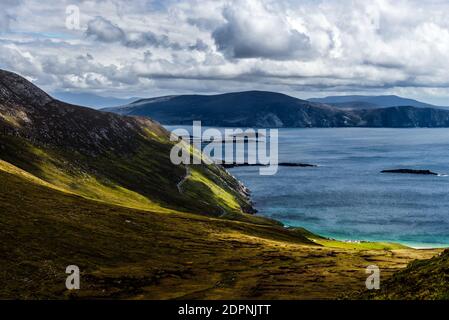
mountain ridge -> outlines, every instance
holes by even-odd
[[[59,188],[93,199],[141,209],[193,212],[218,216],[225,214],[236,215],[246,212],[254,212],[243,186],[223,169],[219,166],[198,165],[191,169],[192,174],[185,183],[188,187],[188,192],[179,193],[177,183],[185,177],[186,167],[172,164],[169,155],[173,144],[170,140],[170,133],[150,118],[122,116],[64,103],[54,99],[25,79],[13,73],[0,70],[0,158]]]
[[[142,99],[121,107],[105,108],[101,111],[112,112],[125,115],[148,116],[166,125],[191,125],[193,121],[202,121],[203,125],[209,126],[238,127],[295,127],[302,128],[319,127],[323,128],[338,127],[449,127],[449,110],[444,110],[427,104],[421,103],[420,107],[410,106],[389,106],[385,107],[366,102],[361,106],[357,101],[346,102],[339,106],[295,98],[281,93],[262,91],[244,91],[214,95],[176,95]],[[353,105],[348,107],[348,103]]]
[[[309,101],[328,104],[339,107],[344,107],[345,105],[358,103],[362,104],[362,108],[367,105],[375,106],[384,108],[385,107],[405,106],[409,106],[421,108],[443,108],[443,107],[419,101],[412,99],[402,97],[395,95],[344,95],[340,96],[329,96],[322,98],[311,98],[307,100]]]
[[[133,102],[142,98],[137,97],[125,98],[118,98],[114,97],[106,96],[90,93],[74,92],[56,91],[49,94],[53,97],[61,101],[72,104],[82,106],[98,109],[102,108],[118,106]]]
[[[296,126],[306,127],[317,126],[335,126],[350,121],[355,121],[354,117],[336,108],[291,97],[281,93],[261,91],[244,91],[215,95],[182,95],[162,97],[141,100],[123,107],[102,109],[103,111],[114,112],[121,114],[147,116],[154,118],[164,124],[190,124],[195,120],[201,120],[206,125],[233,126],[248,126],[271,127]]]

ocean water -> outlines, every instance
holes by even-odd
[[[449,129],[381,129],[359,128],[331,128],[327,129],[279,129],[279,162],[301,162],[319,165],[315,168],[279,167],[278,174],[271,176],[259,175],[259,167],[239,167],[231,169],[231,173],[245,184],[252,191],[252,197],[259,214],[279,220],[290,226],[301,226],[321,235],[341,240],[389,241],[417,247],[449,247],[449,176]],[[437,176],[398,174],[381,174],[380,170],[397,168],[428,169],[441,174]]]

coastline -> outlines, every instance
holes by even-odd
[[[309,231],[307,228],[306,230],[318,236],[330,241],[334,241],[346,244],[360,245],[367,244],[387,244],[395,246],[402,246],[405,248],[420,250],[448,249],[449,249],[449,244],[437,243],[433,244],[429,243],[407,242],[408,241],[402,242],[385,239],[375,239],[371,240],[361,239],[348,239],[329,236],[325,235],[321,233],[316,233]],[[289,228],[297,228],[299,227],[286,225],[284,223],[284,227]]]
[[[328,233],[321,231],[316,227],[309,230],[312,230],[321,236],[337,240],[343,243],[379,243],[391,243],[405,246],[419,250],[449,248],[449,243],[444,239],[440,242],[438,242],[438,235],[435,235],[435,239],[426,239],[426,237],[418,237],[417,241],[414,241],[413,235],[405,233],[406,238],[413,239],[410,241],[400,241],[394,239],[397,235],[401,235],[400,230],[393,230],[386,235],[388,239],[380,238],[365,238],[363,234],[355,233],[353,239],[351,234],[340,237],[331,233]],[[260,207],[257,203],[257,197],[252,191],[249,197],[253,208],[255,208],[258,216],[270,219],[275,220],[288,227],[302,226],[300,216],[298,222],[292,223],[294,221],[287,221],[278,217],[272,218],[269,214],[265,214],[265,207]],[[233,171],[241,166],[231,166],[225,169],[233,176],[249,189],[252,187],[246,184],[252,181],[245,181],[244,177],[240,177],[238,171]],[[428,168],[440,173],[438,177],[446,176],[439,171],[444,172],[443,168],[439,169],[438,165],[433,165]],[[309,158],[305,157],[304,161],[308,163],[315,163],[319,164],[319,167],[325,168],[326,165],[317,160],[315,162]],[[412,176],[410,175],[403,178],[408,180],[421,179],[420,175]],[[393,130],[389,128],[382,128],[386,130],[379,130],[380,128],[372,128],[377,131],[375,132],[389,130],[389,131]],[[292,159],[288,159],[288,161],[297,163],[299,159],[293,158]],[[410,167],[405,164],[398,164],[397,167]],[[319,213],[313,211],[311,214],[319,217]],[[360,128],[341,128],[343,130],[356,129]],[[345,230],[344,225],[342,225],[340,230]],[[377,167],[372,171],[377,173]],[[326,215],[321,218],[326,219]],[[306,226],[306,228],[311,228],[311,226]],[[291,129],[295,130],[298,128],[293,128]],[[333,130],[337,128],[329,128]],[[424,132],[426,128],[422,128]],[[405,215],[403,219],[407,219]],[[309,128],[312,129],[319,129],[317,128]],[[401,128],[406,130],[408,128]],[[394,235],[391,237],[388,235]],[[433,135],[431,138],[434,139]]]
[[[374,246],[383,244],[387,248],[405,247],[402,249],[428,250],[449,249],[449,244],[434,244],[411,242],[399,242],[388,240],[374,240],[352,239],[344,239],[336,237],[328,236],[310,231],[302,226],[296,226],[287,224],[282,221],[270,217],[265,215],[255,207],[255,204],[252,198],[252,192],[241,179],[237,178],[231,171],[235,167],[233,166],[225,169],[232,177],[238,181],[243,190],[245,190],[245,194],[251,204],[251,208],[255,211],[249,213],[265,218],[279,222],[285,229],[303,229],[307,233],[311,235],[310,239],[314,241],[315,237],[317,238],[324,239],[331,242],[338,242],[342,244],[356,245],[368,245],[370,244]],[[341,247],[340,245],[335,247]]]

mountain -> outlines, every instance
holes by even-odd
[[[195,120],[201,120],[204,125],[213,126],[258,127],[323,127],[354,126],[358,121],[357,117],[327,105],[309,102],[278,93],[259,91],[240,92],[215,95],[190,95],[170,96],[139,100],[122,107],[102,109],[102,110],[127,115],[149,116],[165,124],[191,124]]]
[[[393,95],[370,96],[356,95],[348,95],[346,96],[330,96],[323,98],[314,98],[308,99],[308,101],[327,104],[340,108],[347,109],[370,109],[382,107],[409,106],[420,108],[440,108],[440,107],[418,101],[417,100],[409,99]]]
[[[349,102],[329,103],[328,105],[344,110],[353,110],[372,109],[376,109],[383,108],[383,106],[379,106],[379,105],[368,102],[358,101],[349,101]]]
[[[431,258],[439,250],[416,250],[389,243],[344,243],[317,236],[301,228],[287,228],[278,222],[250,214],[252,207],[244,187],[219,165],[175,166],[168,157],[173,143],[169,141],[169,133],[156,122],[148,118],[122,116],[67,104],[54,99],[19,75],[0,70],[0,245],[2,256],[0,267],[0,299],[69,299],[73,298],[144,299],[327,299],[340,297],[343,289],[350,293],[364,286],[366,264],[375,264],[382,268],[382,277],[388,278],[396,270],[414,258]],[[69,264],[79,266],[81,273],[81,290],[66,290],[66,268]]]
[[[88,93],[76,93],[60,91],[55,91],[57,92],[52,93],[52,96],[57,99],[64,102],[77,105],[89,107],[96,109],[118,106],[130,103],[141,98],[135,98],[123,99],[111,97],[106,97],[94,94]]]
[[[147,99],[142,99],[121,107],[102,109],[106,111],[126,115],[148,116],[164,124],[171,125],[191,125],[194,120],[201,120],[203,125],[212,126],[245,127],[385,127],[449,127],[449,110],[431,108],[424,104],[405,99],[390,96],[378,97],[372,101],[388,103],[400,102],[404,103],[409,102],[418,106],[392,107],[379,107],[371,102],[365,101],[361,106],[356,102],[345,101],[351,97],[339,97],[338,107],[320,103],[302,100],[278,93],[259,91],[250,91],[215,95],[190,95],[170,96]]]
[[[22,77],[6,71],[0,71],[0,129],[2,133],[0,144],[0,158],[58,189],[100,201],[142,209],[201,213],[211,215],[239,214],[243,211],[252,211],[251,206],[242,186],[220,166],[209,166],[201,165],[189,168],[172,164],[169,157],[173,143],[169,141],[169,133],[156,122],[148,118],[126,117],[68,104],[54,99]],[[182,180],[185,191],[179,189],[179,184]]]

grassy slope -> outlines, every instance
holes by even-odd
[[[155,210],[163,212],[192,212],[200,214],[219,216],[225,214],[235,216],[251,208],[248,200],[242,192],[238,182],[221,167],[201,165],[195,166],[187,180],[188,192],[179,192],[177,185],[187,173],[186,166],[173,164],[170,159],[170,151],[174,143],[170,141],[168,132],[156,122],[145,118],[125,117],[68,104],[53,99],[44,92],[23,78],[12,73],[0,70],[0,159],[8,162],[59,188],[90,198],[124,206],[147,210]]]
[[[442,299],[446,300],[449,299],[449,250],[446,250],[440,255],[428,260],[415,261],[408,265],[407,268],[398,272],[382,284],[379,292],[363,293],[354,297],[368,299],[434,299],[438,300]]]
[[[171,298],[275,298],[297,299],[302,298],[335,298],[345,292],[363,288],[365,276],[364,267],[374,263],[385,268],[386,275],[402,267],[413,258],[429,258],[437,251],[397,250],[351,250],[318,246],[306,238],[303,230],[288,230],[280,226],[242,222],[182,213],[151,212],[111,205],[61,191],[4,162],[0,167],[0,229],[0,248],[3,253],[0,271],[0,298],[67,298],[74,294],[79,297],[140,298],[166,299]],[[65,290],[65,267],[70,264],[78,265],[82,270],[81,290],[71,294]]]
[[[400,244],[393,243],[379,242],[360,242],[356,243],[352,242],[346,242],[329,239],[319,239],[314,241],[317,243],[325,246],[344,249],[357,250],[389,250],[406,249],[407,247]]]
[[[201,181],[190,179],[189,183],[197,192],[180,194],[176,186],[185,174],[186,170],[183,166],[173,166],[168,157],[171,145],[167,140],[163,142],[149,140],[142,145],[137,152],[126,156],[120,156],[104,154],[94,157],[90,157],[65,150],[44,147],[39,145],[33,145],[24,139],[8,137],[2,137],[1,144],[0,159],[7,161],[62,189],[69,191],[94,199],[101,200],[116,204],[147,210],[157,210],[166,212],[177,211],[185,211],[216,215],[221,215],[223,210],[231,212],[241,212],[240,205],[245,205],[244,200],[231,188],[225,185],[227,180],[231,180],[230,176],[223,170],[201,166],[195,169],[195,177],[201,175]],[[203,203],[193,200],[199,198],[199,192],[206,197]],[[220,192],[216,192],[211,186],[221,185]]]
[[[156,123],[148,119],[122,117],[62,103],[54,100],[22,78],[0,70],[0,245],[2,253],[0,267],[0,298],[59,298],[69,294],[64,290],[65,267],[70,264],[81,266],[83,289],[76,294],[84,297],[164,298],[333,298],[346,291],[350,291],[364,286],[365,266],[377,263],[387,276],[414,258],[429,258],[439,250],[416,251],[390,244],[349,244],[321,238],[301,229],[286,229],[274,221],[242,213],[242,208],[249,208],[248,201],[240,191],[239,183],[220,167],[201,165],[188,168],[173,165],[168,158],[171,146],[167,132]],[[187,176],[180,191],[178,184]]]

